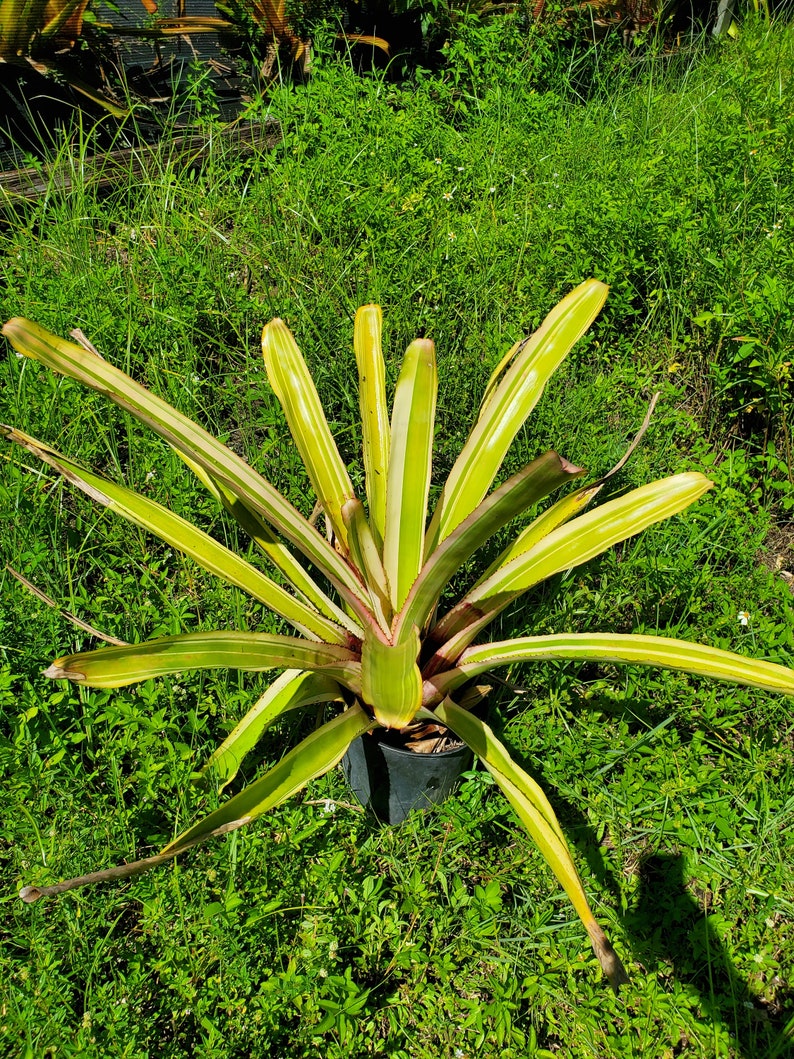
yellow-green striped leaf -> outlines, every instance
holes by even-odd
[[[502,552],[477,581],[475,587],[481,584],[513,559],[529,551],[553,530],[580,514],[602,488],[602,483],[598,482],[577,490],[558,500],[525,527],[511,544]]]
[[[341,507],[354,496],[353,486],[330,431],[310,372],[291,332],[281,319],[276,318],[266,325],[262,334],[262,349],[268,377],[284,411],[290,431],[300,454],[317,497],[330,521],[337,540],[346,551],[347,531],[341,515]]]
[[[0,425],[0,434],[22,446],[96,501],[131,522],[147,530],[195,561],[206,570],[241,589],[287,620],[300,631],[314,639],[346,645],[350,636],[345,630],[293,596],[245,560],[184,519],[150,499],[84,469],[60,454],[20,431]]]
[[[394,630],[394,639],[399,641],[401,628],[415,626],[422,628],[432,612],[445,585],[463,564],[495,533],[517,515],[556,488],[583,472],[552,451],[540,457],[497,489],[440,544],[427,560],[414,584]]]
[[[411,721],[422,703],[422,680],[418,665],[420,642],[418,630],[414,627],[404,633],[402,640],[396,644],[387,644],[370,629],[366,630],[365,638],[362,647],[361,671],[362,699],[373,711],[378,722],[386,728],[402,728]]]
[[[392,608],[388,581],[379,550],[360,501],[353,500],[347,502],[342,509],[342,515],[348,531],[348,540],[351,558],[368,587],[373,611],[384,633],[388,635],[391,628]]]
[[[359,665],[353,652],[336,645],[322,644],[281,635],[233,631],[215,631],[186,634],[149,640],[143,643],[79,653],[56,659],[44,674],[53,679],[66,679],[93,687],[121,687],[148,679],[184,671],[225,668],[247,671],[263,671],[275,668],[321,669],[355,692],[359,687]]]
[[[361,627],[332,600],[322,590],[285,545],[251,507],[232,493],[183,453],[175,449],[177,454],[199,479],[206,488],[282,574],[297,593],[326,617],[347,629],[360,638],[363,634]]]
[[[554,810],[539,785],[513,761],[504,747],[486,724],[447,698],[434,712],[436,717],[466,742],[484,764],[506,796],[521,822],[538,847],[568,896],[587,931],[598,959],[614,990],[629,980],[621,962],[594,917],[576,867],[572,859]]]
[[[322,672],[307,672],[292,669],[282,673],[268,688],[215,751],[202,769],[202,774],[212,770],[223,788],[234,778],[244,757],[256,744],[264,732],[280,717],[288,711],[319,702],[342,701],[341,688],[337,681]]]
[[[339,762],[352,741],[374,726],[374,722],[357,704],[312,733],[264,775],[182,834],[164,849],[162,853],[176,853],[228,825],[237,825],[238,821],[249,822],[269,810],[281,804],[312,780],[325,774]]]
[[[38,325],[16,317],[4,325],[2,331],[15,350],[102,393],[156,432],[176,449],[184,453],[283,534],[332,581],[356,615],[366,622],[371,617],[362,593],[362,586],[342,557],[333,548],[268,481],[213,436],[100,357],[78,345],[59,338]]]
[[[463,652],[456,668],[433,678],[426,688],[428,702],[446,695],[476,676],[499,666],[525,662],[556,660],[588,661],[663,668],[786,695],[794,695],[794,670],[774,663],[751,658],[708,646],[670,638],[640,634],[588,633],[564,633],[527,637],[473,646]]]
[[[390,447],[390,429],[385,386],[385,370],[381,347],[382,313],[378,305],[366,305],[357,310],[354,328],[354,348],[358,372],[366,490],[372,531],[381,548],[385,533],[386,507],[386,486]]]
[[[491,487],[510,444],[541,396],[546,382],[594,320],[604,303],[608,288],[597,280],[588,280],[566,296],[548,315],[539,329],[525,342],[514,348],[497,371],[511,358],[512,362],[483,405],[481,413],[447,479],[428,533],[427,554],[473,511]]]
[[[387,499],[384,544],[384,563],[395,611],[402,607],[422,565],[427,505],[430,481],[437,384],[437,376],[434,345],[430,340],[421,339],[413,342],[407,349],[396,388],[391,426],[391,448],[387,480]]]
[[[681,511],[701,497],[714,483],[698,472],[689,472],[660,480],[638,488],[587,513],[549,533],[531,550],[517,556],[466,595],[432,630],[433,641],[444,646],[443,653],[445,660],[454,661],[482,629],[511,601],[534,585],[559,572],[582,564],[610,547]]]

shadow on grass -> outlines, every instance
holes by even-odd
[[[647,973],[674,980],[696,992],[704,1029],[710,1026],[731,1040],[731,1056],[740,1059],[780,1059],[794,1055],[794,989],[790,983],[775,982],[772,1001],[755,996],[738,973],[720,937],[710,905],[710,893],[698,894],[687,882],[683,853],[655,852],[640,864],[640,885],[635,904],[621,919],[633,956]],[[622,889],[592,826],[582,811],[547,783],[529,758],[511,748],[511,757],[542,785],[575,848],[574,859],[586,861],[601,893],[610,893],[618,903]],[[612,704],[614,711],[648,723],[647,703],[637,701]],[[674,1054],[688,1054],[689,1044],[682,1038]],[[499,717],[491,720],[500,735]]]
[[[745,1059],[774,1058],[792,1054],[792,1041],[785,1033],[787,1017],[791,1016],[794,997],[786,988],[783,996],[779,990],[776,1004],[765,1006],[755,998],[737,972],[708,911],[708,894],[703,906],[686,885],[684,856],[672,853],[654,853],[641,864],[641,883],[635,907],[624,916],[624,923],[633,945],[635,956],[649,971],[664,972],[665,966],[682,983],[686,983],[697,991],[704,1016],[712,1025],[721,1027],[730,1037],[736,1056]]]

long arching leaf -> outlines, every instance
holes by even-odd
[[[268,323],[263,330],[261,344],[268,377],[284,411],[291,434],[302,459],[317,497],[331,523],[335,536],[346,551],[347,530],[341,515],[342,506],[354,497],[353,487],[330,431],[313,379],[291,332],[281,319],[276,318]]]
[[[375,725],[357,705],[349,710],[335,718],[309,736],[260,779],[170,843],[160,854],[49,885],[22,887],[18,896],[28,904],[46,896],[52,896],[83,886],[128,878],[162,865],[187,850],[210,839],[227,834],[247,824],[266,811],[282,803],[312,780],[326,773],[338,763],[353,740]]]
[[[455,661],[481,630],[509,603],[531,587],[556,573],[578,566],[610,547],[683,510],[710,489],[713,483],[700,473],[692,472],[663,479],[638,488],[587,513],[549,533],[531,550],[517,556],[466,595],[431,631],[432,640],[441,646],[429,672]]]
[[[59,338],[38,325],[16,317],[4,325],[2,332],[17,351],[100,392],[148,426],[175,448],[181,451],[274,526],[332,580],[354,611],[365,623],[370,617],[360,583],[342,557],[267,480],[213,436],[105,360],[81,346]]]
[[[322,672],[308,672],[296,670],[287,670],[276,679],[239,722],[202,768],[201,773],[212,771],[223,788],[234,778],[244,757],[256,744],[264,732],[281,716],[288,711],[315,703],[342,700],[341,688],[337,681]]]
[[[516,663],[550,660],[567,660],[649,666],[674,670],[787,695],[794,695],[794,670],[777,664],[751,658],[708,646],[665,637],[636,634],[585,633],[579,634],[565,633],[521,638],[475,646],[463,652],[456,667],[433,678],[425,684],[426,704],[441,699],[474,677],[497,667]]]
[[[431,465],[437,386],[437,376],[434,345],[430,340],[421,339],[413,342],[407,349],[396,389],[391,425],[391,446],[387,482],[387,502],[383,557],[394,609],[400,610],[422,566]]]
[[[361,573],[368,588],[373,612],[385,636],[390,633],[392,613],[391,597],[388,580],[376,539],[366,518],[361,502],[356,499],[347,502],[342,509],[342,516],[348,531],[348,540],[350,559]]]
[[[586,929],[601,966],[615,990],[629,979],[622,964],[594,917],[577,870],[572,859],[553,808],[539,785],[513,761],[504,747],[486,724],[447,698],[434,710],[434,715],[467,743],[484,764],[506,796],[524,826],[538,847],[574,906]]]
[[[473,511],[490,489],[511,443],[542,394],[547,381],[594,320],[604,303],[608,288],[597,280],[588,280],[566,296],[548,315],[539,329],[525,342],[516,347],[515,358],[484,404],[480,415],[446,481],[428,533],[427,554]]]
[[[162,853],[178,853],[181,849],[210,836],[220,828],[240,820],[249,822],[268,810],[282,803],[312,780],[325,774],[339,762],[352,741],[374,726],[375,722],[359,707],[355,706],[328,722],[305,739],[262,777],[182,834],[164,849]]]
[[[555,489],[584,472],[553,452],[548,452],[515,475],[484,500],[436,549],[427,560],[412,587],[405,605],[398,618],[393,637],[398,641],[401,628],[415,626],[422,628],[432,612],[445,585],[467,560],[495,533],[516,516]]]
[[[226,488],[182,452],[174,450],[214,497],[282,574],[297,593],[329,619],[341,625],[360,638],[364,632],[357,623],[329,598],[270,527],[243,500],[229,492]]]
[[[381,347],[382,313],[378,305],[366,305],[357,310],[354,327],[354,346],[358,375],[366,491],[372,530],[381,547],[385,532],[386,508],[386,486],[390,447],[390,428],[385,386],[385,369]]]
[[[93,687],[121,687],[151,678],[187,671],[221,668],[255,672],[278,668],[321,669],[354,691],[359,691],[359,664],[354,653],[341,647],[272,634],[232,631],[213,631],[187,634],[150,640],[143,643],[79,653],[56,659],[44,674],[53,679],[67,679]]]
[[[300,631],[314,639],[346,645],[349,637],[346,631],[288,593],[280,586],[239,556],[187,521],[159,504],[118,484],[90,472],[33,438],[15,429],[0,425],[0,434],[20,445],[64,476],[66,480],[115,513],[152,533],[199,564],[204,569],[243,590],[289,622]]]

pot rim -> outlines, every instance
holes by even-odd
[[[397,755],[404,755],[414,759],[428,759],[441,758],[472,750],[469,746],[461,740],[461,745],[436,752],[432,752],[424,754],[405,748],[396,746],[384,740],[383,736],[378,737],[378,733],[389,731],[386,729],[380,728],[362,735],[357,738],[362,741],[367,735],[376,737],[382,746]]]

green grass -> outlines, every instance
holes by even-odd
[[[259,329],[274,314],[294,327],[320,388],[340,448],[360,475],[351,327],[355,306],[374,299],[384,306],[391,383],[405,345],[420,332],[437,341],[440,376],[437,479],[451,465],[493,365],[572,285],[593,274],[613,285],[606,311],[551,386],[515,447],[508,472],[551,445],[599,476],[619,458],[657,388],[663,395],[648,435],[612,491],[691,467],[710,471],[718,486],[689,514],[651,531],[530,596],[534,628],[665,632],[792,664],[792,593],[773,567],[792,568],[786,360],[790,355],[794,32],[746,27],[739,41],[710,52],[627,67],[612,59],[581,100],[583,69],[516,41],[508,28],[461,32],[445,73],[401,86],[322,57],[308,87],[278,89],[267,106],[285,133],[276,149],[242,160],[217,141],[201,172],[181,167],[163,147],[148,176],[99,198],[87,184],[23,208],[0,230],[1,316],[25,315],[64,335],[79,326],[103,353],[244,453],[307,514],[313,502],[259,360]],[[618,999],[610,995],[572,910],[500,795],[476,772],[445,806],[396,830],[381,829],[354,807],[337,772],[258,824],[142,878],[23,906],[15,894],[21,884],[49,882],[153,852],[216,798],[189,779],[265,683],[249,675],[205,674],[109,694],[49,683],[39,673],[55,657],[94,642],[0,571],[0,761],[4,811],[0,1033],[21,1056],[362,1056],[781,1057],[791,1053],[794,967],[792,716],[786,701],[665,673],[584,666],[524,666],[495,697],[492,719],[513,751],[551,794],[597,912],[633,977]],[[122,639],[268,621],[257,606],[5,450],[0,461],[1,556],[67,609]],[[0,418],[157,498],[233,543],[237,537],[177,459],[98,397],[10,355],[0,362]],[[289,722],[262,742],[261,761],[275,760],[296,733]],[[501,616],[497,636],[523,632],[525,608]],[[736,335],[759,337],[742,355]]]

